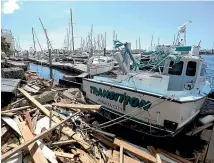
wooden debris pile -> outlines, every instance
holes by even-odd
[[[7,78],[20,79],[24,79],[25,75],[24,70],[22,68],[16,67],[12,67],[8,68],[2,68],[1,70],[1,74],[2,78]]]
[[[115,135],[89,126],[95,112],[100,109],[101,105],[87,105],[81,92],[77,89],[70,89],[58,88],[55,84],[51,86],[51,81],[46,81],[38,76],[33,72],[29,72],[27,76],[27,80],[23,87],[18,89],[20,93],[20,98],[8,106],[6,110],[1,110],[2,122],[2,132],[1,137],[2,141],[1,152],[2,156],[0,161],[5,162],[47,163],[68,162],[97,163],[138,163],[145,162],[151,163],[172,162],[191,163],[187,160],[160,149],[155,149],[151,146],[147,147],[147,149],[137,146],[115,137]],[[86,128],[90,128],[90,130],[83,130]]]

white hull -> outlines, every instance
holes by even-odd
[[[150,126],[157,129],[162,130],[173,133],[182,128],[194,118],[199,112],[205,100],[206,96],[203,97],[194,101],[177,101],[168,99],[152,94],[139,91],[129,88],[123,88],[119,86],[115,86],[114,84],[108,84],[96,81],[93,81],[93,79],[83,79],[83,89],[86,94],[86,98],[90,100],[90,101],[94,103],[101,104],[105,109],[109,109],[116,114],[127,114],[135,110],[137,111],[129,115],[133,116],[132,120],[139,123]],[[124,94],[125,92],[128,104],[126,106],[124,111],[123,109],[123,102]],[[172,126],[169,127],[164,124],[168,120]],[[147,104],[147,107],[142,108],[142,105],[144,105]],[[172,124],[175,123],[173,128]]]
[[[91,75],[95,75],[105,73],[112,70],[114,68],[114,64],[112,63],[96,63],[98,64],[93,64],[87,65],[87,69],[89,74]]]

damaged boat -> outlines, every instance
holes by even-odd
[[[116,124],[124,121],[129,122],[125,125],[135,129],[145,131],[150,134],[156,135],[158,133],[163,131],[172,137],[181,131],[181,130],[197,116],[204,102],[211,90],[210,83],[206,79],[206,65],[199,54],[200,45],[195,46],[179,46],[176,44],[170,47],[169,53],[165,54],[163,59],[149,70],[143,71],[139,71],[139,65],[132,55],[127,43],[124,44],[118,41],[115,41],[115,46],[116,48],[124,46],[124,54],[120,53],[116,54],[116,57],[121,69],[124,71],[124,74],[112,77],[108,76],[94,76],[93,78],[83,79],[83,90],[86,94],[88,102],[102,105],[102,109],[101,114],[110,119],[115,119]],[[130,58],[133,62],[133,69],[130,73],[130,67],[125,64],[129,62]],[[122,120],[117,118],[118,116],[122,118]]]

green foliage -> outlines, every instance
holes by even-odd
[[[10,43],[8,43],[6,42],[6,38],[5,37],[1,37],[1,49],[3,53],[4,51],[7,55],[10,50],[10,45],[11,47]]]

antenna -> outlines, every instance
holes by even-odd
[[[186,28],[187,24],[192,23],[192,21],[189,21],[183,24],[183,25],[179,27],[178,35],[177,36],[176,43],[178,43],[180,37],[180,33],[181,35],[183,32],[184,36],[184,45],[186,45]]]

